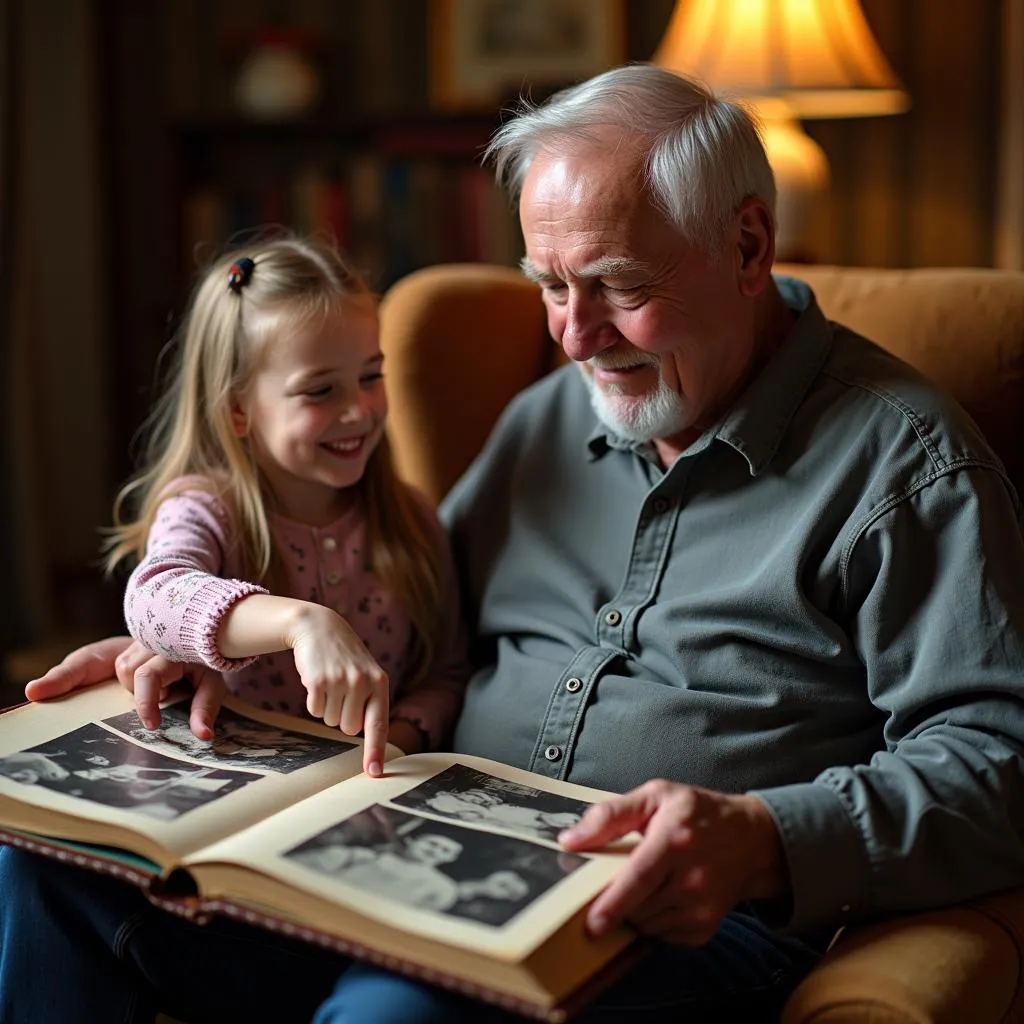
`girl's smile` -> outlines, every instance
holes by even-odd
[[[366,439],[366,434],[358,437],[327,442],[323,442],[323,447],[333,454],[343,458],[349,458],[359,454],[364,446]]]

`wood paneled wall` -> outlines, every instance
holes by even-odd
[[[862,0],[862,6],[879,42],[910,95],[912,106],[906,113],[890,117],[809,122],[806,128],[828,154],[832,175],[830,201],[812,236],[818,260],[850,265],[903,266],[989,266],[993,264],[996,184],[998,176],[1000,105],[1000,0],[961,0],[943,4],[928,0]]]

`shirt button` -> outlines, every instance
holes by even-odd
[[[851,908],[849,904],[845,904],[840,908],[842,913],[849,913]]]
[[[546,759],[553,762],[559,760],[562,754],[561,750],[558,746],[552,745],[545,748],[544,755]]]
[[[337,585],[340,581],[341,577],[339,573],[335,571],[336,572],[330,572],[327,577],[327,580],[330,585]]]
[[[322,543],[323,549],[327,551],[334,551],[337,546],[337,541],[332,537],[325,537]]]
[[[618,610],[612,609],[605,614],[605,622],[611,626],[615,626],[619,624],[622,618],[621,614]]]
[[[669,508],[669,502],[664,498],[657,498],[654,502],[653,509],[656,514],[662,514]]]
[[[578,678],[573,677],[566,681],[566,689],[571,693],[576,693],[582,688],[582,681]]]

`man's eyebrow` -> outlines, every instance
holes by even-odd
[[[604,257],[587,264],[580,272],[581,277],[613,277],[646,272],[647,266],[643,261],[627,257]]]
[[[520,271],[528,280],[534,283],[539,284],[552,279],[553,276],[538,269],[528,257],[523,257],[520,261]]]
[[[648,265],[642,261],[627,257],[602,257],[584,266],[575,276],[581,278],[617,277],[645,273]],[[560,279],[557,275],[540,270],[527,258],[523,258],[520,263],[520,270],[528,280],[538,284]]]

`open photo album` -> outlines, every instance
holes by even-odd
[[[128,693],[113,681],[56,701],[22,706],[0,715],[0,842],[109,874],[140,887],[156,905],[201,922],[218,913],[417,976],[538,1019],[562,1021],[641,954],[641,946],[625,928],[594,941],[584,930],[584,910],[621,866],[631,842],[585,856],[560,850],[556,835],[609,794],[540,776],[485,759],[451,754],[406,755],[389,745],[383,779],[362,775],[360,741],[314,721],[275,714],[229,699],[218,717],[214,740],[201,742],[189,731],[187,695],[164,702],[159,730],[143,728]]]

